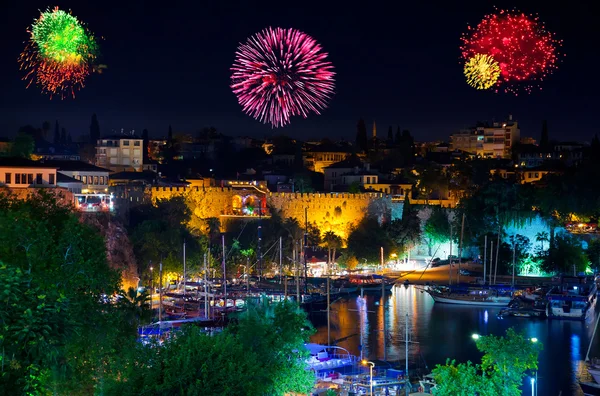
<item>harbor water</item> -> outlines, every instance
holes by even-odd
[[[539,358],[538,395],[557,396],[583,395],[577,383],[578,376],[583,372],[583,364],[595,323],[596,315],[590,315],[587,322],[510,317],[502,319],[496,317],[501,308],[493,308],[453,305],[435,303],[431,297],[416,287],[396,285],[383,301],[380,294],[366,295],[362,298],[355,295],[340,299],[332,304],[330,317],[332,341],[342,339],[338,345],[349,350],[352,354],[360,355],[362,338],[362,351],[364,358],[372,360],[384,358],[384,343],[387,361],[404,361],[406,317],[408,312],[409,341],[409,362],[425,363],[430,370],[437,364],[444,364],[448,358],[461,362],[480,362],[481,355],[472,338],[472,334],[489,335],[503,335],[508,328],[513,327],[518,331],[524,331],[528,337],[537,338],[545,346]],[[323,344],[327,344],[327,329],[326,314],[315,314],[312,319],[317,331],[311,341]],[[595,341],[592,345],[590,357],[600,357],[600,332],[597,332]],[[522,395],[531,395],[529,379],[525,377]]]

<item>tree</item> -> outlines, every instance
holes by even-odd
[[[440,244],[450,240],[450,223],[445,209],[440,206],[434,206],[430,216],[425,223],[424,230],[425,234],[432,243]]]
[[[393,142],[393,130],[391,125],[390,125],[388,130],[387,141],[388,144],[392,144]]]
[[[540,142],[540,149],[541,147],[543,151],[548,149],[549,141],[548,131],[547,120],[543,120],[541,133]]]
[[[401,134],[401,130],[400,126],[397,126],[397,128],[395,136],[395,144],[398,145],[400,144],[402,138]]]
[[[95,145],[96,144],[98,139],[100,139],[100,129],[98,120],[96,115],[95,112],[92,116],[90,127],[90,143],[91,143]]]
[[[361,193],[361,186],[359,182],[357,181],[353,181],[348,187],[348,192],[352,194],[357,194]]]
[[[448,359],[445,365],[437,365],[433,372],[437,384],[434,391],[435,396],[471,396],[475,395],[482,396],[501,396],[493,391],[493,385],[488,377],[482,374],[481,365],[474,365],[470,362],[457,364],[454,360]]]
[[[588,247],[586,251],[586,254],[592,268],[596,269],[600,268],[600,239],[593,239],[588,243]]]
[[[347,243],[349,249],[361,262],[364,259],[371,263],[380,263],[380,247],[383,247],[385,251],[389,252],[392,248],[393,242],[385,228],[379,225],[378,221],[374,218],[366,217],[349,234]]]
[[[51,128],[51,123],[48,121],[44,121],[42,124],[42,135],[44,139],[46,139]]]
[[[587,266],[588,261],[580,241],[574,236],[567,234],[561,234],[555,236],[549,247],[548,251],[541,254],[542,265],[542,269],[549,273],[553,272],[566,273],[574,273],[584,272]]]
[[[357,126],[356,145],[359,150],[364,152],[368,151],[368,142],[366,125],[363,119],[362,118],[358,121]]]
[[[58,121],[57,119],[55,125],[54,140],[54,144],[60,144],[60,130]]]
[[[399,253],[408,251],[410,249],[420,241],[421,233],[421,229],[420,220],[418,216],[418,212],[412,208],[410,202],[407,198],[403,204],[402,218],[399,220],[394,220],[385,225],[385,230],[388,236]]]
[[[13,157],[30,158],[34,150],[35,144],[33,137],[31,135],[23,133],[19,133],[15,138],[11,147],[10,151],[10,155]]]
[[[101,380],[117,350],[117,338],[121,348],[135,342],[132,329],[114,328],[117,307],[104,302],[104,296],[110,296],[118,290],[120,279],[119,273],[108,266],[104,241],[96,230],[82,222],[60,198],[42,190],[23,200],[12,197],[0,197],[0,253],[5,267],[0,270],[0,284],[9,292],[1,295],[5,302],[16,305],[0,304],[0,347],[2,358],[10,356],[10,371],[5,371],[0,378],[0,389],[10,389],[15,393],[46,394],[56,392],[68,394],[88,394]],[[16,302],[13,292],[19,297]]]
[[[332,231],[327,231],[323,236],[323,244],[327,247],[328,251],[328,267],[332,263],[334,263],[336,258],[336,250],[341,247],[342,243],[342,239]]]
[[[151,348],[140,344],[130,351],[124,351],[120,369],[109,379],[105,390],[108,395],[164,394],[179,395],[205,394],[210,395],[283,395],[293,393],[307,394],[314,384],[314,373],[307,370],[305,360],[308,354],[304,346],[313,330],[304,313],[293,303],[288,301],[271,305],[265,302],[256,306],[252,305],[237,317],[224,331],[211,336],[206,334],[200,327],[192,326],[185,327],[177,336],[168,338],[161,347]]]
[[[540,242],[542,252],[544,249],[544,242],[548,242],[549,240],[548,232],[544,231],[536,233],[536,242]]]
[[[150,309],[150,299],[148,294],[146,291],[140,292],[134,288],[129,288],[127,291],[121,290],[117,304],[120,309],[122,317],[121,323],[125,324],[127,329],[135,330],[134,336],[137,336],[137,329],[141,326],[150,323],[152,317],[152,313]]]
[[[435,391],[435,395],[442,396],[466,395],[505,396],[516,396],[521,395],[520,386],[527,370],[538,370],[538,356],[543,347],[541,343],[532,341],[522,333],[518,333],[510,327],[504,336],[497,337],[493,335],[481,336],[476,340],[477,349],[484,353],[481,364],[474,365],[470,363],[456,365],[455,361],[448,360],[445,365],[438,365],[432,371],[438,385]]]
[[[63,127],[61,130],[60,143],[64,145],[65,144],[67,143],[67,133],[65,128]]]

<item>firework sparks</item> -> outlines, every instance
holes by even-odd
[[[19,58],[20,68],[26,72],[24,80],[28,81],[27,87],[35,83],[46,93],[63,97],[68,94],[75,96],[75,92],[84,86],[84,82],[92,69],[92,63],[96,56],[97,46],[94,38],[76,18],[70,14],[56,8],[45,12],[35,21],[29,30],[30,38]]]
[[[476,54],[465,63],[464,69],[464,73],[467,79],[467,83],[477,89],[489,89],[497,82],[500,75],[500,68],[498,63],[489,55]]]
[[[232,68],[231,87],[245,113],[264,123],[269,123],[274,127],[284,126],[290,122],[290,117],[300,115],[306,118],[311,111],[317,114],[324,109],[334,92],[334,77],[333,66],[327,59],[328,54],[323,52],[321,47],[313,38],[302,32],[293,29],[267,28],[249,39],[238,47]]]
[[[478,54],[487,55],[493,58],[498,64],[500,68],[499,84],[504,85],[507,92],[517,92],[521,83],[526,82],[521,86],[529,93],[535,81],[541,81],[557,68],[560,54],[558,49],[562,45],[561,41],[555,39],[553,34],[545,30],[544,26],[537,17],[514,12],[500,11],[495,14],[488,15],[474,28],[469,27],[469,31],[463,35],[461,49],[462,57],[466,63]]]

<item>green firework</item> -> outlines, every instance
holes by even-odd
[[[56,8],[42,13],[39,19],[34,22],[31,29],[31,39],[37,46],[38,52],[41,57],[54,62],[73,64],[79,64],[87,62],[93,58],[96,50],[96,43],[94,38],[78,20],[72,15]]]

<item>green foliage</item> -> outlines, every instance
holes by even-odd
[[[140,345],[125,354],[120,367],[108,381],[105,389],[107,395],[193,395],[197,394],[216,395],[283,395],[290,392],[307,393],[314,383],[314,374],[305,369],[304,359],[308,355],[303,346],[313,332],[304,312],[293,303],[285,302],[274,305],[263,304],[251,307],[239,316],[237,322],[220,333],[211,336],[204,333],[199,327],[191,326],[184,328],[182,332],[170,338],[161,347]]]
[[[600,239],[593,239],[588,243],[588,247],[586,251],[586,255],[590,263],[591,267],[595,269],[600,267]]]
[[[106,257],[105,242],[96,229],[82,223],[69,207],[59,203],[53,195],[41,191],[24,200],[0,197],[0,255],[4,264],[0,270],[3,303],[0,309],[0,339],[3,361],[10,360],[10,370],[3,371],[0,377],[0,388],[12,390],[16,393],[44,394],[54,392],[58,394],[90,394],[110,369],[110,363],[116,354],[117,344],[121,349],[134,340],[132,327],[118,326],[121,315],[118,307],[105,303],[105,295],[110,296],[119,289],[120,273],[109,268]]]
[[[445,365],[438,365],[432,371],[437,384],[433,394],[437,396],[471,396],[475,395],[484,396],[499,396],[499,393],[494,393],[492,384],[490,378],[482,374],[480,365],[474,365],[470,362],[458,364],[453,360],[448,359]]]
[[[33,153],[35,145],[34,138],[29,134],[19,132],[15,138],[11,146],[10,156],[15,157],[19,157],[29,159]]]
[[[585,271],[588,264],[588,259],[583,248],[580,240],[576,237],[569,234],[558,234],[551,241],[548,251],[542,252],[539,258],[542,262],[542,269],[546,272],[550,273],[555,272],[573,274],[573,267],[577,273]]]
[[[135,255],[139,264],[140,273],[148,273],[149,264],[154,262],[154,268],[162,259],[164,272],[183,273],[183,242],[186,241],[186,255],[191,264],[199,265],[201,261],[199,237],[194,236],[188,227],[191,216],[191,211],[182,197],[172,197],[174,198],[157,200],[156,206],[146,205],[139,207],[132,213],[130,233]],[[158,276],[158,271],[154,271],[154,276]]]
[[[421,225],[418,213],[412,206],[408,200],[405,200],[403,208],[402,219],[400,220],[394,220],[385,225],[385,230],[388,237],[391,241],[392,247],[400,253],[408,250],[420,241],[421,235]]]
[[[425,224],[424,229],[425,235],[434,243],[443,243],[449,241],[451,236],[450,233],[450,224],[447,213],[445,209],[439,206],[434,206],[431,215]]]
[[[509,327],[504,336],[499,337],[492,335],[480,336],[477,341],[477,348],[484,353],[481,364],[473,365],[469,363],[456,365],[455,361],[448,360],[445,365],[437,365],[433,372],[437,385],[434,394],[438,396],[470,395],[493,396],[516,396],[521,395],[520,387],[527,370],[538,370],[538,356],[543,347],[539,342],[534,343],[522,333],[518,333]]]
[[[388,253],[392,249],[393,243],[384,227],[380,226],[377,220],[373,218],[367,217],[361,221],[357,227],[351,231],[348,237],[348,248],[359,261],[361,265],[366,258],[368,263],[380,263],[380,246]]]
[[[359,182],[355,181],[356,182],[352,182],[348,187],[348,192],[352,194],[357,194],[361,193],[361,186]]]

